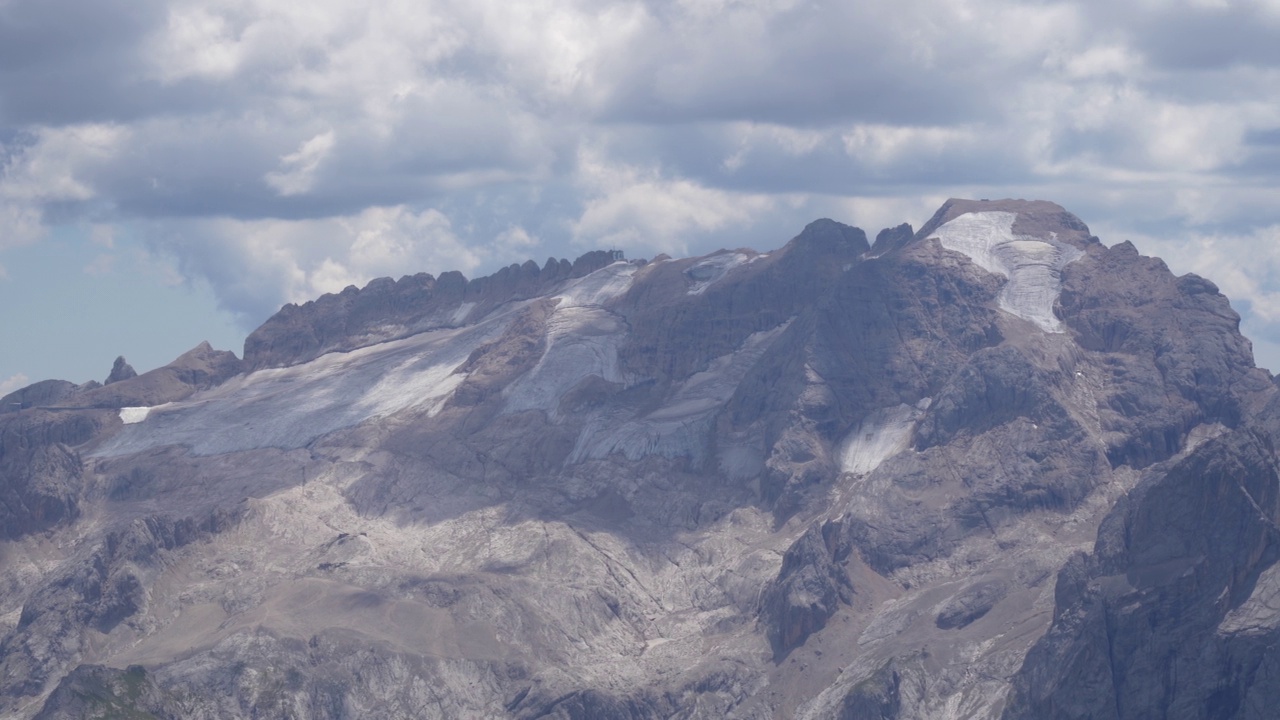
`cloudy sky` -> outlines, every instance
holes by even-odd
[[[460,269],[472,277],[527,258],[574,257],[592,248],[620,247],[633,257],[702,253],[724,246],[778,247],[812,219],[827,216],[874,231],[905,221],[918,227],[947,196],[1053,199],[1082,217],[1108,245],[1131,238],[1142,251],[1217,281],[1241,313],[1262,365],[1280,366],[1280,0],[1134,0],[1125,3],[980,0],[521,0],[0,0],[0,392],[46,377],[102,380],[119,353],[145,372],[204,340],[239,353],[245,334],[281,306],[382,276]]]

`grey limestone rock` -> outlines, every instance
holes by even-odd
[[[102,385],[109,385],[116,382],[133,378],[137,376],[137,372],[128,364],[123,356],[118,356],[114,362],[112,369],[110,373]]]
[[[479,317],[503,303],[536,297],[551,291],[565,281],[582,277],[615,261],[607,251],[590,251],[572,262],[550,258],[541,268],[531,260],[521,265],[510,265],[489,276],[468,280],[458,272],[443,273],[438,279],[424,272],[395,281],[386,277],[373,280],[363,290],[350,285],[340,293],[326,295],[302,305],[286,305],[246,338],[243,359],[248,369],[296,365],[332,351],[347,351],[432,329],[463,324],[469,316]]]
[[[1271,592],[1269,571],[1280,557],[1280,468],[1275,455],[1275,409],[1268,409],[1260,420],[1204,444],[1181,461],[1154,470],[1104,522],[1093,554],[1076,559],[1059,574],[1054,624],[1029,655],[1014,684],[1015,693],[1005,718],[1076,717],[1260,718],[1272,715],[1280,690],[1275,673],[1277,618],[1253,597]]]
[[[79,393],[75,398],[77,405],[112,408],[158,405],[185,398],[198,391],[214,387],[241,372],[243,364],[232,352],[215,350],[205,341],[167,365],[140,375],[119,378],[99,388]]]
[[[790,651],[801,644],[812,634],[822,629],[841,604],[850,605],[855,588],[843,566],[848,559],[852,548],[841,534],[836,523],[829,522],[821,525],[814,525],[787,550],[778,576],[765,589],[762,595],[761,617],[767,628],[775,659],[781,659]]]
[[[0,713],[7,717],[304,718],[844,718],[1265,717],[1280,699],[1280,569],[1279,399],[1273,379],[1256,368],[1229,303],[1207,279],[1176,276],[1126,243],[1106,248],[1077,217],[1047,201],[949,201],[917,232],[902,224],[869,241],[861,230],[824,218],[772,253],[730,248],[697,258],[625,262],[608,252],[508,267],[484,279],[453,273],[386,278],[280,311],[247,339],[244,361],[203,344],[163,368],[98,387],[52,382],[20,390],[0,420]]]
[[[0,398],[0,413],[11,413],[35,407],[53,405],[77,391],[77,386],[70,382],[62,380],[43,380],[22,388]]]

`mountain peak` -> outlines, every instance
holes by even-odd
[[[947,250],[959,253],[989,273],[1002,276],[1007,280],[999,295],[999,305],[1003,309],[1034,324],[1044,331],[1054,333],[1064,331],[1053,310],[1061,291],[1063,270],[1084,256],[1090,248],[1102,249],[1101,243],[1091,235],[1083,221],[1052,202],[1017,200],[978,201],[950,199],[916,235],[915,241],[936,240]]]
[[[802,246],[816,249],[821,252],[829,252],[833,250],[844,252],[852,249],[856,255],[870,250],[865,232],[859,228],[850,226],[828,218],[820,218],[809,223],[788,245],[795,247]]]
[[[1238,317],[1210,282],[1173,273],[1127,244],[1103,247],[1080,221],[1052,202],[950,200],[920,234],[903,224],[880,233],[872,250],[863,231],[826,219],[811,223],[780,251],[731,250],[642,264],[597,251],[579,259],[517,264],[472,281],[457,272],[386,279],[283,310],[250,337],[244,362],[203,344],[164,367],[102,388],[39,383],[0,400],[0,614],[0,716],[50,720],[108,707],[122,716],[251,718],[255,712],[331,718],[345,707],[376,707],[384,716],[503,717],[942,717],[959,706],[969,718],[1216,716],[1280,704],[1280,569],[1274,539],[1279,516],[1280,389],[1254,363]]]
[[[1050,201],[1017,199],[977,200],[952,198],[947,200],[916,235],[916,240],[929,239],[938,228],[966,214],[997,213],[1008,213],[1015,216],[1010,230],[1016,235],[1037,239],[1048,239],[1053,237],[1083,250],[1090,245],[1099,244],[1084,222],[1061,206]]]

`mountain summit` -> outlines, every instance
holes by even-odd
[[[1279,700],[1280,573],[1279,411],[1271,375],[1256,368],[1236,315],[1212,283],[1140,255],[1129,242],[1104,246],[1078,218],[1050,202],[949,200],[917,233],[905,224],[876,235],[824,218],[771,253],[737,248],[690,259],[618,260],[609,252],[514,266],[473,281],[457,273],[386,278],[280,311],[247,338],[243,359],[200,345],[164,369],[84,387],[46,380],[2,399],[0,413],[0,713],[15,717],[1000,718],[1265,717]]]

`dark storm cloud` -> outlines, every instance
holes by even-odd
[[[217,88],[203,83],[184,83],[166,87],[155,79],[144,55],[148,39],[164,28],[167,14],[163,0],[103,0],[97,3],[80,0],[48,0],[40,2],[12,2],[0,4],[0,121],[10,125],[44,124],[55,125],[86,122],[128,122],[159,113],[188,112],[216,107],[221,99]]]
[[[690,26],[688,16],[663,16],[660,29],[627,50],[628,66],[618,69],[618,81],[604,113],[605,118],[660,123],[747,120],[813,128],[837,121],[885,122],[915,124],[958,123],[993,117],[999,106],[990,98],[998,83],[1028,72],[1026,57],[1011,64],[985,38],[932,32],[916,35],[914,30],[929,30],[928,3],[903,3],[903,17],[880,9],[874,4],[836,3],[798,3],[766,18],[729,5],[724,19]],[[925,27],[903,28],[909,16],[916,16]]]
[[[1219,69],[1242,65],[1280,66],[1280,43],[1276,40],[1280,29],[1280,11],[1257,3],[1234,2],[1202,6],[1143,5],[1134,3],[1120,4],[1099,12],[1118,15],[1112,21],[1120,23],[1134,45],[1155,67],[1172,71]]]

